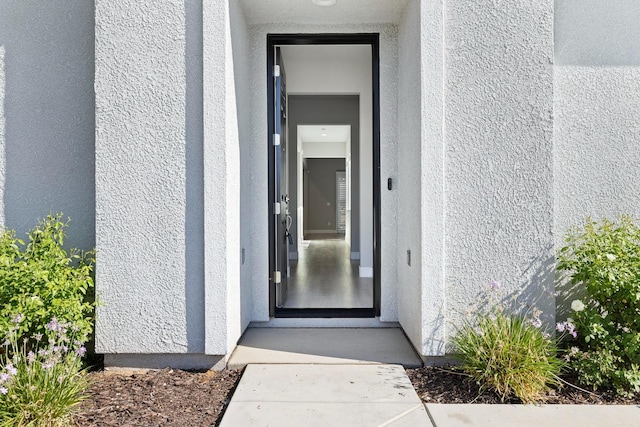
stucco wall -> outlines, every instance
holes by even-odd
[[[238,1],[229,1],[229,7],[231,42],[236,101],[240,165],[251,158],[252,154],[250,145],[242,142],[248,140],[251,136],[252,125],[250,109],[252,92],[249,82],[251,57],[249,42],[249,32],[244,13]],[[241,250],[244,250],[244,263],[241,259],[240,276],[241,324],[241,331],[245,330],[251,320],[251,312],[252,302],[250,264],[253,260],[248,256],[251,252],[253,230],[249,227],[249,223],[243,220],[249,216],[250,202],[253,196],[249,190],[251,183],[251,172],[249,168],[240,167],[240,188],[245,191],[240,191],[240,240]]]
[[[249,231],[240,229],[240,181],[249,177],[248,172],[240,176],[240,137],[247,137],[248,121],[246,111],[250,94],[245,83],[246,31],[241,10],[223,1],[203,3],[193,0],[167,4],[150,4],[131,1],[113,2],[105,0],[96,3],[96,168],[98,251],[96,282],[103,304],[98,310],[97,329],[97,350],[108,354],[111,362],[118,364],[116,355],[130,364],[141,353],[225,355],[229,353],[249,321],[251,298],[246,269],[241,283],[241,245],[249,245]],[[200,365],[213,364],[218,359],[202,357],[196,359]],[[231,19],[236,23],[232,37]],[[234,49],[238,61],[234,69]]]
[[[420,33],[420,2],[416,0],[410,2],[404,13],[398,32],[398,53],[399,63],[398,87],[399,99],[403,100],[398,105],[398,160],[397,177],[393,177],[395,182],[393,191],[398,194],[397,223],[397,250],[398,292],[398,320],[416,348],[422,348],[422,304],[423,286],[421,274],[422,270],[421,213],[421,185],[415,185],[421,181],[421,155],[422,151],[421,126],[422,121],[421,112],[422,93],[420,89],[421,58]],[[409,265],[407,251],[411,251],[411,265]],[[384,185],[382,191],[389,191]]]
[[[640,62],[640,4],[635,0],[555,0],[554,20],[555,54],[554,64],[559,65],[591,65],[595,66],[602,65],[613,66],[630,65],[639,66]]]
[[[447,313],[454,325],[492,280],[500,281],[508,290],[521,290],[546,313],[544,321],[552,324],[554,315],[553,286],[553,157],[552,140],[553,120],[553,2],[549,0],[538,1],[519,0],[508,3],[450,2],[445,3],[445,135],[446,253]]]
[[[93,2],[74,0],[59,2],[45,2],[34,0],[7,0],[0,3],[0,192],[1,200],[0,217],[2,226],[15,229],[20,237],[50,212],[63,212],[72,219],[66,244],[88,250],[95,246],[94,140],[94,101],[93,90],[94,52],[93,35],[94,31]]]
[[[640,72],[640,4],[632,0],[618,0],[610,2],[564,0],[556,1],[555,22],[555,54],[554,99],[555,122],[554,127],[555,159],[554,163],[555,219],[556,244],[561,245],[563,236],[569,227],[582,224],[588,215],[597,220],[606,217],[612,219],[623,213],[640,216],[640,194],[637,189],[640,178]]]

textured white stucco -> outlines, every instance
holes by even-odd
[[[206,2],[203,7],[204,29],[203,33],[204,59],[204,143],[204,184],[205,202],[204,206],[205,226],[205,353],[210,354],[229,354],[242,333],[240,276],[240,163],[238,117],[231,34],[231,20],[227,1]]]
[[[380,33],[381,137],[381,180],[386,182],[386,177],[396,176],[397,161],[396,157],[397,55],[397,29],[395,25],[385,24],[355,25],[309,25],[287,24],[250,25],[251,55],[252,60],[250,83],[253,95],[251,107],[253,128],[250,143],[253,156],[250,160],[250,165],[243,163],[243,167],[249,167],[252,171],[250,192],[254,195],[248,210],[252,214],[247,219],[254,234],[252,241],[252,285],[253,304],[252,315],[253,321],[268,321],[268,264],[267,201],[267,143],[266,56],[266,33]],[[384,321],[397,321],[396,284],[395,194],[382,191],[382,234],[381,239],[383,262],[381,282],[382,313],[380,319]]]
[[[640,3],[636,0],[555,0],[555,65],[640,65]]]
[[[107,353],[169,353],[204,352],[202,321],[191,323],[186,310],[203,313],[202,298],[187,301],[186,264],[187,241],[186,226],[187,137],[186,96],[187,91],[186,58],[187,11],[184,2],[143,3],[133,0],[118,1],[98,0],[95,6],[96,163],[96,242],[97,250],[96,284],[101,303],[97,313],[96,332],[96,351]]]
[[[245,142],[250,138],[252,126],[250,109],[252,93],[249,83],[250,65],[251,61],[248,28],[243,11],[238,1],[229,1],[231,36],[236,102],[240,156],[240,245],[245,251],[245,262],[240,267],[241,330],[245,329],[251,320],[251,309],[252,305],[251,290],[251,278],[249,265],[253,260],[247,256],[251,251],[252,242],[250,225],[243,220],[249,215],[250,202],[253,197],[250,191],[246,191],[250,186],[251,172],[249,168],[242,166],[243,160],[251,157],[251,145]]]
[[[5,175],[6,171],[5,140],[5,115],[4,111],[5,99],[5,88],[6,84],[4,63],[5,49],[4,45],[0,45],[0,200],[4,201]],[[0,203],[0,224],[4,226],[5,222],[4,203]]]
[[[582,224],[588,215],[598,220],[605,216],[611,219],[622,213],[640,216],[640,194],[638,185],[640,174],[640,67],[598,67],[560,66],[555,69],[554,120],[554,156],[555,222],[556,242],[561,244],[561,238],[569,227]]]
[[[553,45],[553,1],[516,0],[506,5],[501,2],[446,2],[445,7],[445,131],[446,257],[447,313],[453,324],[476,299],[476,295],[492,280],[498,280],[509,290],[521,290],[546,313],[544,321],[553,322],[554,303],[551,291],[553,284],[553,175],[552,171]]]
[[[93,43],[93,2],[82,0],[46,2],[35,0],[3,0],[0,4],[0,113],[0,140],[4,167],[1,184],[2,226],[15,229],[20,237],[50,212],[63,212],[73,219],[68,232],[67,245],[90,250],[95,245],[94,207],[94,167],[93,72],[94,66]]]
[[[423,293],[421,275],[422,268],[421,215],[421,186],[415,184],[421,182],[421,154],[422,150],[421,125],[422,121],[421,114],[422,91],[420,90],[421,60],[420,29],[420,0],[414,0],[409,3],[399,27],[398,44],[399,71],[398,76],[398,96],[401,101],[398,105],[398,123],[397,152],[398,164],[394,190],[398,200],[397,211],[397,268],[398,320],[416,348],[422,348],[422,297]],[[409,265],[407,251],[411,251],[411,265]]]
[[[421,127],[422,152],[421,161],[421,192],[422,284],[422,345],[417,347],[423,355],[444,355],[447,326],[445,319],[446,308],[445,263],[445,159],[444,80],[445,76],[444,9],[442,2],[420,0],[421,73],[420,79],[422,96],[421,113],[422,120]]]

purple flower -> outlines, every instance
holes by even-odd
[[[491,290],[495,290],[500,289],[502,285],[498,281],[494,280],[490,283],[490,285],[489,286]]]
[[[556,328],[558,332],[564,332],[565,330],[565,323],[563,322],[559,322],[556,324]]]
[[[0,387],[0,394],[2,395],[6,395],[8,393],[8,389],[4,387]]]
[[[536,328],[540,328],[542,325],[542,321],[537,317],[535,317],[531,322],[532,326],[534,326]]]
[[[47,361],[42,363],[42,368],[46,370],[47,370],[53,367],[55,363],[51,360]]]
[[[84,346],[80,346],[77,350],[76,348],[75,354],[80,357],[82,357],[86,352],[86,348]]]
[[[0,373],[0,384],[7,382],[10,379],[10,375],[8,373],[4,372],[2,373]]]
[[[13,365],[9,363],[5,367],[6,370],[10,376],[13,376],[17,374],[17,370]]]
[[[60,326],[60,325],[58,322],[56,317],[53,317],[50,322],[45,325],[45,328],[52,331],[57,331]]]
[[[11,321],[16,324],[18,324],[22,321],[24,317],[23,314],[19,314],[12,316]]]
[[[35,353],[33,351],[29,351],[27,355],[27,360],[29,363],[33,363],[35,361],[36,357]]]

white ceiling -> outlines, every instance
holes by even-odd
[[[328,7],[323,7],[313,4],[311,0],[241,0],[246,19],[249,25],[282,23],[295,24],[359,24],[388,23],[399,24],[406,5],[409,0],[338,0],[336,5]]]
[[[285,63],[290,60],[301,61],[318,60],[322,61],[326,60],[339,61],[359,61],[364,60],[371,61],[372,54],[370,45],[289,45],[285,46],[281,46]]]
[[[326,126],[304,125],[298,125],[298,136],[302,142],[346,142],[350,136],[350,125],[330,125]],[[324,133],[327,136],[323,136]]]

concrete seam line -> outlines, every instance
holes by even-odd
[[[394,417],[384,422],[377,427],[383,427],[388,426],[409,414],[422,406],[422,403],[421,403],[409,409],[408,409]],[[426,411],[426,406],[425,409]]]
[[[431,422],[433,427],[438,427],[436,422],[435,421],[435,420],[430,412],[430,411],[426,403],[425,402],[424,406],[427,413]]]

